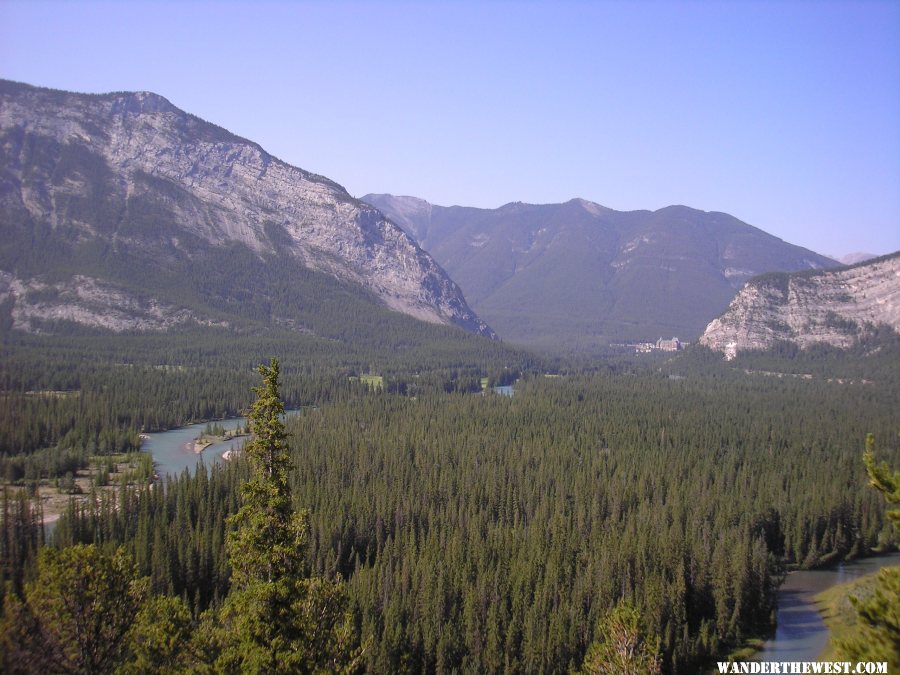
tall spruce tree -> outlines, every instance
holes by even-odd
[[[235,528],[229,535],[227,550],[232,568],[232,588],[220,611],[206,618],[216,625],[201,630],[205,643],[199,651],[207,658],[214,657],[216,669],[223,672],[297,673],[352,670],[359,659],[352,649],[352,629],[342,584],[308,576],[304,556],[309,526],[306,512],[293,509],[288,477],[291,466],[283,420],[284,407],[279,394],[279,363],[272,358],[271,365],[257,368],[264,382],[254,390],[258,397],[248,415],[252,439],[244,448],[252,469],[252,477],[242,488],[243,506],[228,522]]]
[[[279,363],[273,358],[270,367],[261,366],[257,369],[263,378],[263,385],[252,390],[258,395],[248,416],[252,438],[243,448],[251,466],[251,478],[241,489],[243,503],[239,511],[228,520],[235,528],[229,535],[227,550],[232,568],[233,589],[242,589],[256,582],[276,582],[301,575],[304,567],[304,551],[308,528],[305,511],[295,511],[292,504],[288,475],[291,465],[286,432],[283,421],[284,406],[279,393]]]

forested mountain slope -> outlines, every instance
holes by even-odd
[[[834,260],[785,242],[724,213],[698,211],[684,206],[671,206],[655,211],[619,212],[579,198],[562,204],[540,205],[513,203],[494,209],[437,206],[416,198],[369,194],[362,199],[380,209],[419,241],[461,286],[473,308],[507,340],[539,347],[591,348],[611,341],[646,340],[675,336],[694,341],[709,321],[723,311],[744,280],[764,272],[823,268],[838,265]]]
[[[278,160],[253,143],[177,109],[164,98],[148,92],[89,95],[47,90],[2,80],[0,90],[0,304],[7,323],[24,331],[57,330],[61,321],[120,331],[162,329],[189,324],[236,326],[249,320],[308,333],[329,332],[321,323],[351,325],[376,307],[389,308],[432,323],[456,325],[488,336],[494,333],[470,310],[458,287],[415,242],[374,208],[354,199],[338,184]]]

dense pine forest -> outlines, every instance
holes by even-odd
[[[281,338],[209,341],[199,346],[188,336],[167,340],[75,336],[6,344],[2,375],[3,531],[0,551],[6,608],[15,607],[59,560],[37,552],[45,544],[39,505],[28,500],[28,484],[57,477],[106,454],[138,450],[140,432],[233,415],[250,407],[263,351],[285,348],[280,395],[289,407],[310,406],[286,421],[293,509],[304,514],[304,574],[334,587],[347,623],[341,624],[352,666],[372,672],[564,672],[582,667],[612,613],[634,612],[643,633],[657,645],[663,672],[691,673],[773,627],[776,589],[786,569],[820,566],[893,548],[896,540],[879,495],[868,488],[861,456],[867,432],[875,436],[879,457],[900,465],[897,412],[896,341],[884,343],[869,363],[831,353],[806,355],[807,367],[774,352],[726,364],[703,349],[666,359],[552,363],[483,340],[469,362],[453,340],[424,358],[424,349],[387,357],[377,351],[305,360]],[[145,632],[158,629],[160,615],[179,619],[171,664],[202,663],[206,652],[196,644],[211,615],[231,603],[234,578],[227,543],[252,468],[243,459],[151,482],[136,481],[71,504],[55,528],[48,551],[90,551],[127,560],[146,590],[135,606],[170,607],[140,625]],[[115,667],[166,669],[134,651],[135,633],[123,632]],[[488,386],[515,381],[513,397],[494,394]],[[357,377],[365,372],[383,376],[379,387]]]

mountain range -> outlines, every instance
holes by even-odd
[[[176,108],[163,97],[145,91],[90,95],[44,89],[0,80],[0,319],[23,332],[54,332],[72,324],[121,331],[163,330],[187,325],[274,326],[335,340],[367,323],[372,331],[405,315],[436,324],[454,325],[491,338],[495,334],[469,307],[456,284],[415,241],[373,207],[353,198],[338,183],[280,161],[253,143]]]
[[[844,265],[852,265],[870,260],[878,257],[880,257],[874,254],[863,252],[855,252],[834,258]]]
[[[361,199],[382,211],[417,240],[460,285],[472,307],[508,341],[539,348],[589,349],[611,342],[677,337],[695,341],[710,321],[724,311],[744,281],[760,273],[826,268],[838,265],[836,261],[777,238],[724,213],[701,211],[683,206],[671,206],[655,211],[617,211],[579,198],[560,204],[535,205],[517,202],[494,209],[437,206],[415,197],[369,194]]]
[[[421,330],[419,320],[496,338],[492,325],[507,342],[553,351],[590,350],[612,342],[653,340],[673,336],[692,341],[725,310],[745,281],[762,273],[829,269],[838,262],[779,239],[726,214],[673,205],[656,211],[617,211],[583,199],[540,205],[516,202],[494,209],[437,206],[417,198],[374,193],[357,200],[334,181],[280,161],[256,144],[180,110],[156,93],[132,92],[92,95],[49,90],[0,79],[0,327],[29,332],[64,332],[78,326],[121,332],[168,330],[188,326],[216,326],[245,331],[273,327],[335,342],[380,333],[400,336]]]

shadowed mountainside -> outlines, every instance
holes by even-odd
[[[764,272],[823,268],[838,265],[834,260],[785,242],[724,213],[698,211],[684,206],[671,206],[655,211],[619,212],[579,198],[562,204],[534,205],[514,202],[496,209],[437,206],[416,198],[369,194],[362,199],[380,209],[415,238],[457,280],[473,308],[507,340],[539,347],[585,349],[619,340],[654,340],[661,336],[695,340],[710,320],[722,312],[745,280]]]

